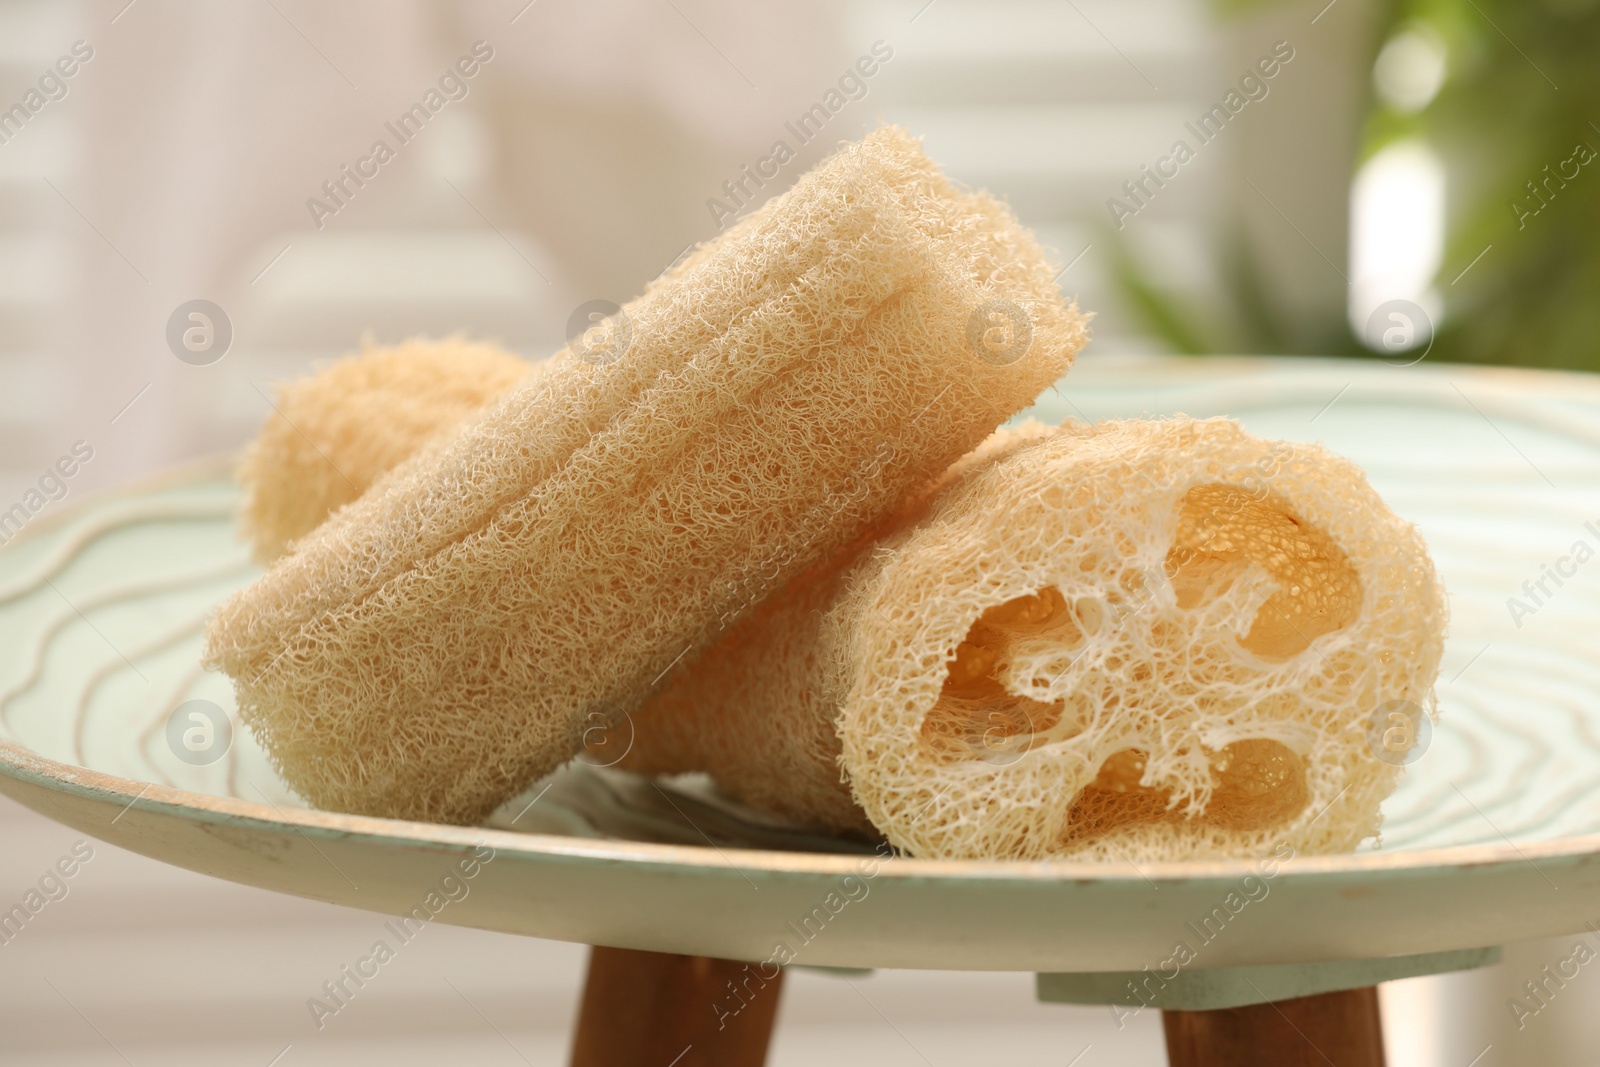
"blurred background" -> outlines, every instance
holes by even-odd
[[[727,0],[226,2],[0,0],[0,346],[0,501],[13,502],[78,440],[94,451],[69,488],[76,495],[243,444],[267,411],[272,386],[360,343],[460,331],[539,356],[560,347],[572,311],[593,298],[624,302],[695,243],[790,182],[837,143],[887,120],[908,126],[952,177],[1000,193],[1055,252],[1063,290],[1097,314],[1087,361],[1239,352],[1600,368],[1600,9],[1593,0],[888,0],[755,4]],[[446,1054],[484,1063],[555,1062],[562,1056],[583,962],[582,949],[439,927],[335,1034],[305,1041],[304,999],[371,932],[374,917],[214,882],[100,846],[66,906],[0,953],[0,1063],[424,1063]],[[1161,1063],[1154,1012],[1117,1031],[1106,1012],[1035,1005],[1029,975],[877,974],[868,1004],[837,979],[800,972],[786,997],[773,1063]],[[1526,976],[1572,952],[1568,941],[1512,947],[1502,968],[1384,988],[1393,1063],[1411,1065],[1590,1064],[1600,1032],[1600,979],[1581,978],[1520,1032],[1505,1004]],[[0,806],[0,900],[18,898],[75,836],[8,803]],[[191,300],[211,301],[231,339],[221,360],[198,366],[175,357],[168,324]],[[725,190],[781,139],[797,157],[750,200]],[[441,974],[462,982],[483,1014],[439,996]],[[827,123],[802,145],[790,125],[821,104]]]

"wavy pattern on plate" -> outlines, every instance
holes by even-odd
[[[1307,361],[1104,364],[1086,360],[1059,393],[1031,412],[1048,420],[1172,413],[1237,415],[1254,432],[1287,439],[1318,440],[1358,461],[1395,510],[1420,524],[1451,593],[1453,622],[1440,689],[1442,721],[1387,806],[1383,851],[1542,839],[1600,830],[1600,663],[1592,639],[1600,614],[1600,556],[1582,565],[1534,606],[1522,590],[1582,540],[1600,555],[1600,387],[1585,379]],[[256,573],[232,527],[237,493],[221,466],[101,501],[34,528],[0,553],[0,732],[43,755],[144,781],[283,805],[297,804],[246,732],[238,731],[225,758],[202,768],[181,761],[166,744],[166,719],[186,699],[208,698],[232,715],[231,685],[198,669],[203,620],[217,602]],[[654,785],[613,771],[574,765],[502,808],[492,823],[503,828],[593,837],[815,850],[855,848],[803,835],[729,804],[696,779]],[[1535,609],[1514,620],[1507,601],[1514,596]]]

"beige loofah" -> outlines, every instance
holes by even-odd
[[[540,374],[443,444],[404,463],[302,540],[261,579],[223,607],[209,630],[208,662],[234,676],[240,711],[287,781],[318,807],[447,821],[473,821],[575,752],[585,727],[637,707],[658,677],[727,620],[853,540],[1064,372],[1084,338],[1083,319],[1061,303],[1050,265],[1001,203],[950,187],[906,133],[890,128],[845,148],[623,309],[633,342],[617,359],[585,359],[565,350]]]
[[[332,362],[310,377],[278,387],[274,409],[242,459],[237,476],[245,494],[240,523],[258,562],[267,563],[281,555],[288,545],[320,524],[331,512],[362,494],[377,478],[420,449],[422,445],[476,413],[528,374],[531,364],[492,344],[469,342],[456,337],[434,341],[414,339],[395,346],[366,346],[361,353]]]
[[[623,766],[659,772],[705,769],[747,802],[838,831],[873,831],[916,856],[959,858],[1193,859],[1269,853],[1284,840],[1306,853],[1347,850],[1378,830],[1380,803],[1397,782],[1398,767],[1375,756],[1368,725],[1381,706],[1400,699],[1431,711],[1445,623],[1443,595],[1420,537],[1386,508],[1353,465],[1314,446],[1265,443],[1226,420],[1173,420],[1000,434],[919,517],[843,568],[814,574],[741,625],[635,717],[634,749]]]
[[[802,575],[730,629],[695,660],[673,671],[629,721],[588,739],[596,754],[627,750],[617,767],[643,774],[666,775],[709,770],[723,790],[750,805],[824,831],[871,837],[880,836],[851,795],[838,765],[843,751],[834,725],[839,709],[820,688],[814,646],[823,616],[841,595],[845,577],[862,552],[925,515],[930,501],[969,472],[1020,445],[1055,434],[1055,428],[1030,421],[1019,427],[1002,429],[910,498],[902,509],[853,546]]]

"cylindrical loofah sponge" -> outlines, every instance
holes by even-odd
[[[705,771],[750,803],[838,831],[879,832],[912,855],[958,858],[1194,859],[1270,853],[1282,841],[1305,853],[1348,850],[1379,829],[1379,808],[1400,770],[1371,747],[1372,715],[1395,700],[1431,711],[1445,623],[1445,600],[1420,537],[1384,505],[1355,466],[1315,446],[1262,442],[1227,420],[1170,419],[999,434],[987,456],[974,457],[922,516],[843,567],[814,574],[746,621],[634,717],[634,748],[623,766],[650,772]]]
[[[674,670],[627,723],[618,724],[605,739],[610,751],[627,750],[616,766],[641,774],[662,775],[709,771],[723,790],[750,805],[823,831],[868,837],[880,836],[853,798],[840,768],[841,746],[836,730],[837,696],[821,685],[815,650],[824,615],[844,593],[845,581],[863,552],[921,518],[940,493],[976,469],[1023,444],[1053,435],[1057,429],[1033,421],[1000,430],[907,500],[903,507],[857,543],[802,575],[724,632],[699,657]]]
[[[244,495],[240,524],[259,563],[270,562],[339,507],[358,497],[378,478],[429,442],[483,409],[528,374],[530,364],[495,345],[452,338],[434,341],[415,339],[393,346],[366,346],[361,353],[335,361],[309,377],[280,387],[272,411],[241,460],[238,476]]]
[[[568,351],[445,444],[404,463],[300,542],[256,584],[225,604],[209,630],[208,662],[234,676],[241,714],[291,785],[320,807],[423,819],[471,822],[573,754],[586,726],[638,707],[656,678],[729,618],[852,541],[1064,372],[1085,336],[1082,318],[1061,303],[1050,265],[1001,203],[951,187],[905,132],[890,128],[848,146],[624,308],[632,345],[615,360],[586,360]]]

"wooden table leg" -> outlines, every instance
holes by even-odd
[[[1376,986],[1355,989],[1238,1008],[1198,1011],[1165,1010],[1163,1021],[1170,1067],[1336,1067],[1384,1067],[1385,1061]]]
[[[784,978],[780,968],[735,961],[594,946],[592,951],[574,1039],[571,1067],[760,1067],[765,1062]]]

